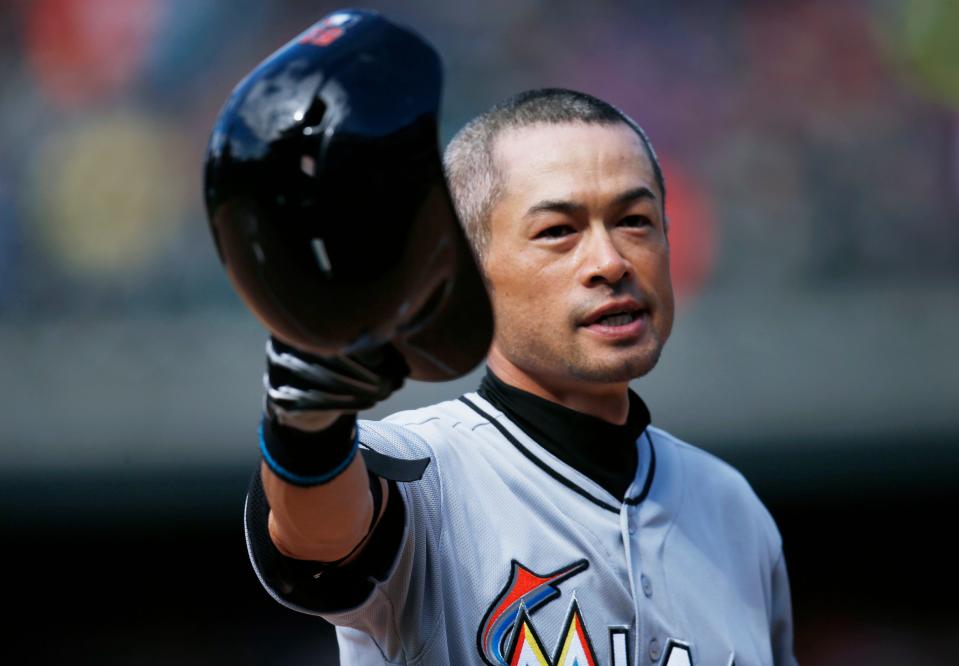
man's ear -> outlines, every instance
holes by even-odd
[[[664,233],[666,238],[668,244],[669,236],[668,237],[669,232],[670,220],[668,216],[664,215],[663,222],[664,220]]]

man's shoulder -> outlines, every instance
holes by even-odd
[[[751,487],[742,473],[732,465],[715,454],[680,438],[667,431],[650,425],[648,429],[656,448],[665,450],[682,462],[685,473],[697,481],[711,480],[716,483],[742,490],[752,491]]]
[[[662,429],[650,426],[648,430],[653,441],[657,456],[666,465],[672,464],[675,468],[671,474],[681,478],[684,494],[683,504],[705,505],[720,510],[733,510],[756,517],[774,539],[778,539],[778,529],[769,511],[743,473],[731,464],[713,453],[681,439]]]
[[[428,423],[438,427],[454,428],[465,424],[471,426],[483,419],[458,398],[452,398],[447,400],[416,408],[399,411],[391,414],[382,420],[384,422],[415,429]]]
[[[362,442],[377,450],[385,448],[393,450],[406,449],[413,453],[431,455],[439,447],[443,447],[451,440],[470,431],[485,420],[456,398],[421,407],[395,412],[378,421],[366,420],[359,420],[360,438]]]

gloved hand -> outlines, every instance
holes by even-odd
[[[267,369],[263,377],[265,392],[265,412],[270,419],[282,426],[308,432],[324,429],[344,413],[351,413],[370,408],[400,388],[410,370],[400,353],[390,345],[367,351],[347,355],[322,357],[304,352],[271,336],[266,345]]]
[[[400,353],[390,345],[356,354],[321,357],[305,352],[271,337],[266,344],[267,370],[264,375],[265,395],[264,417],[260,429],[260,448],[265,463],[278,476],[288,483],[306,487],[325,484],[344,472],[356,455],[358,448],[355,431],[357,411],[371,407],[401,387],[409,369]]]

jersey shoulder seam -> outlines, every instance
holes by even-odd
[[[672,456],[678,458],[679,496],[676,508],[662,541],[662,548],[664,552],[668,549],[670,539],[677,524],[684,508],[687,494],[686,472],[685,461],[682,456],[678,444],[681,441],[669,433],[651,425],[647,427],[647,432],[657,436],[650,439],[655,443],[657,438],[662,444],[673,447]]]

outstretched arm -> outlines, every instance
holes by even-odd
[[[303,560],[345,563],[361,551],[363,546],[390,498],[386,481],[370,475],[358,450],[355,410],[371,407],[401,385],[407,368],[396,352],[387,347],[362,357],[321,358],[304,353],[272,339],[267,346],[266,407],[260,433],[262,486],[270,508],[268,525],[270,538],[282,555]]]
[[[359,550],[384,510],[389,499],[386,481],[378,478],[372,481],[380,485],[381,505],[375,508],[367,469],[362,457],[356,454],[343,472],[328,482],[321,485],[305,487],[291,484],[276,474],[265,461],[261,463],[260,471],[263,488],[271,508],[268,525],[270,537],[279,551],[288,557],[325,562],[340,561]],[[315,442],[306,445],[325,446],[333,436],[341,433],[316,432]],[[351,430],[355,430],[355,417],[342,417],[351,424]],[[332,442],[330,446],[342,446],[342,442]],[[347,437],[353,439],[356,432],[350,432]]]

